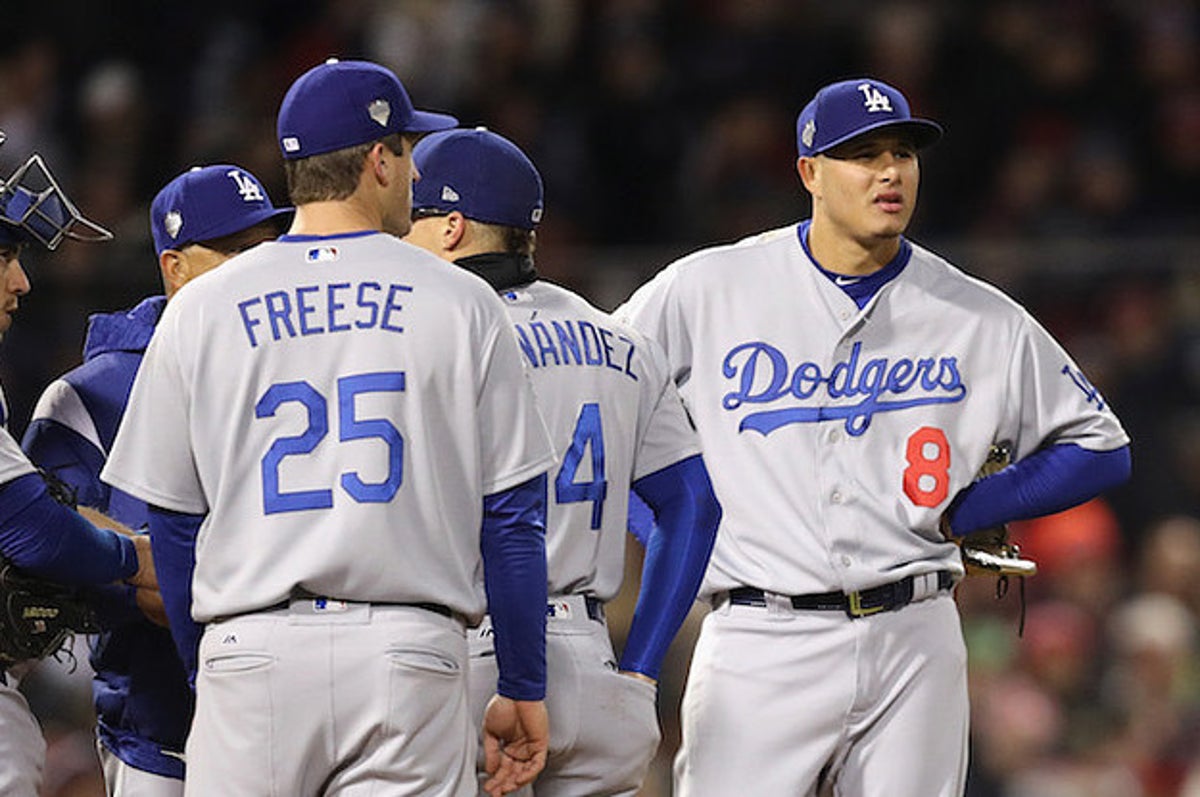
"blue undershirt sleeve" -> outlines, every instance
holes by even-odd
[[[647,545],[656,522],[653,511],[637,493],[633,488],[629,493],[629,497],[627,527],[629,532],[643,545]]]
[[[547,572],[545,539],[547,477],[543,474],[511,489],[485,497],[481,537],[481,547],[489,612],[495,633],[495,648],[499,672],[498,693],[513,700],[543,700],[545,695],[545,633],[547,602]]]
[[[139,567],[132,540],[109,530],[98,528],[74,511],[62,505],[49,496],[41,476],[32,472],[0,485],[0,552],[17,566],[48,579],[69,584],[98,584],[117,581],[133,576]]]
[[[195,565],[195,549],[197,534],[205,516],[181,513],[149,505],[149,530],[156,573],[172,636],[188,677],[189,683],[194,689],[200,639],[204,627],[192,620],[192,582]]]
[[[656,518],[648,537],[638,600],[620,664],[621,670],[634,671],[657,679],[667,650],[687,615],[699,589],[714,543],[721,512],[702,458],[698,454],[637,480],[632,487],[653,511]]]
[[[955,537],[1015,520],[1026,519],[1059,512],[1084,502],[1128,479],[1131,472],[1131,456],[1129,445],[1110,451],[1090,451],[1072,443],[1049,446],[967,487],[958,494],[947,511],[949,525]]]

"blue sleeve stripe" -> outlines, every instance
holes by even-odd
[[[51,580],[73,584],[97,584],[122,580],[136,574],[138,563],[132,540],[109,530],[97,528],[77,513],[60,504],[48,495],[39,474],[27,474],[0,486],[0,551],[16,565]]]
[[[700,456],[696,455],[637,480],[632,487],[653,511],[656,519],[649,531],[638,600],[621,661],[621,669],[638,672],[657,679],[667,650],[687,615],[700,587],[715,540],[721,514],[706,468]]]
[[[194,687],[200,638],[204,628],[192,619],[191,610],[196,538],[204,516],[180,513],[153,506],[149,508],[149,530],[155,567],[172,636],[188,676],[189,683]]]
[[[485,497],[481,541],[488,606],[495,632],[495,647],[499,672],[498,693],[515,700],[542,700],[545,695],[545,633],[547,594],[547,573],[545,539],[547,477],[543,474],[514,488]]]
[[[1128,479],[1131,472],[1131,458],[1129,445],[1110,451],[1092,451],[1073,444],[1060,444],[1047,447],[1000,471],[965,488],[955,499],[948,511],[950,526],[955,535],[959,536],[1014,520],[1026,519],[1056,513],[1084,502]]]

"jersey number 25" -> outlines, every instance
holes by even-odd
[[[333,507],[333,489],[281,490],[279,467],[284,458],[310,454],[329,432],[328,400],[307,381],[275,383],[265,391],[255,407],[256,418],[273,417],[281,405],[292,402],[302,405],[307,411],[308,425],[303,434],[277,437],[261,460],[263,503],[265,514]],[[340,487],[355,501],[361,503],[386,503],[394,497],[403,481],[404,439],[394,425],[386,418],[361,419],[357,417],[355,400],[358,394],[376,392],[403,392],[405,388],[405,372],[375,372],[344,377],[337,379],[338,434],[340,442],[373,438],[381,440],[386,445],[388,468],[386,477],[382,482],[365,483],[357,472],[342,473]]]

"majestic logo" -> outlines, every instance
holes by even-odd
[[[893,111],[889,98],[870,83],[863,83],[857,86],[858,90],[862,91],[864,95],[864,106],[868,112],[887,112],[889,113]]]
[[[805,124],[801,133],[801,140],[805,147],[811,148],[815,139],[816,129],[815,120],[809,119]]]
[[[954,357],[902,358],[892,361],[886,358],[876,358],[860,363],[862,343],[855,343],[847,359],[834,364],[827,374],[815,362],[802,362],[793,370],[782,351],[767,343],[757,341],[737,345],[724,358],[722,372],[727,379],[736,380],[738,388],[722,397],[722,407],[730,412],[746,404],[773,404],[791,398],[806,402],[803,406],[792,406],[749,413],[742,418],[738,431],[755,430],[766,436],[780,427],[796,423],[813,423],[830,420],[844,420],[846,433],[859,437],[868,429],[876,413],[900,411],[926,405],[960,402],[965,398],[967,390]],[[862,397],[852,403],[846,400]]]
[[[460,196],[450,185],[443,185],[441,193],[441,197],[442,201],[452,202],[456,202],[460,200]]]
[[[183,218],[180,212],[176,210],[172,210],[164,217],[164,228],[172,239],[177,239],[183,225]]]
[[[253,177],[237,169],[232,169],[226,173],[235,183],[238,191],[244,201],[249,202],[264,202],[265,198],[261,187]]]
[[[385,99],[376,99],[369,104],[367,108],[370,118],[382,127],[387,126],[391,111],[390,105]]]

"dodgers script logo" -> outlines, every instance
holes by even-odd
[[[900,358],[893,362],[886,358],[874,358],[860,364],[862,343],[855,343],[847,360],[834,364],[827,375],[815,362],[802,362],[792,370],[783,352],[768,343],[757,341],[738,345],[725,356],[722,367],[724,376],[737,382],[738,388],[722,397],[723,408],[732,411],[746,404],[774,404],[794,398],[806,404],[753,412],[742,418],[738,431],[755,430],[765,436],[785,425],[844,419],[847,433],[859,437],[867,430],[876,413],[899,411],[925,405],[960,402],[966,396],[967,388],[959,371],[956,357]],[[840,403],[860,396],[856,403]]]

